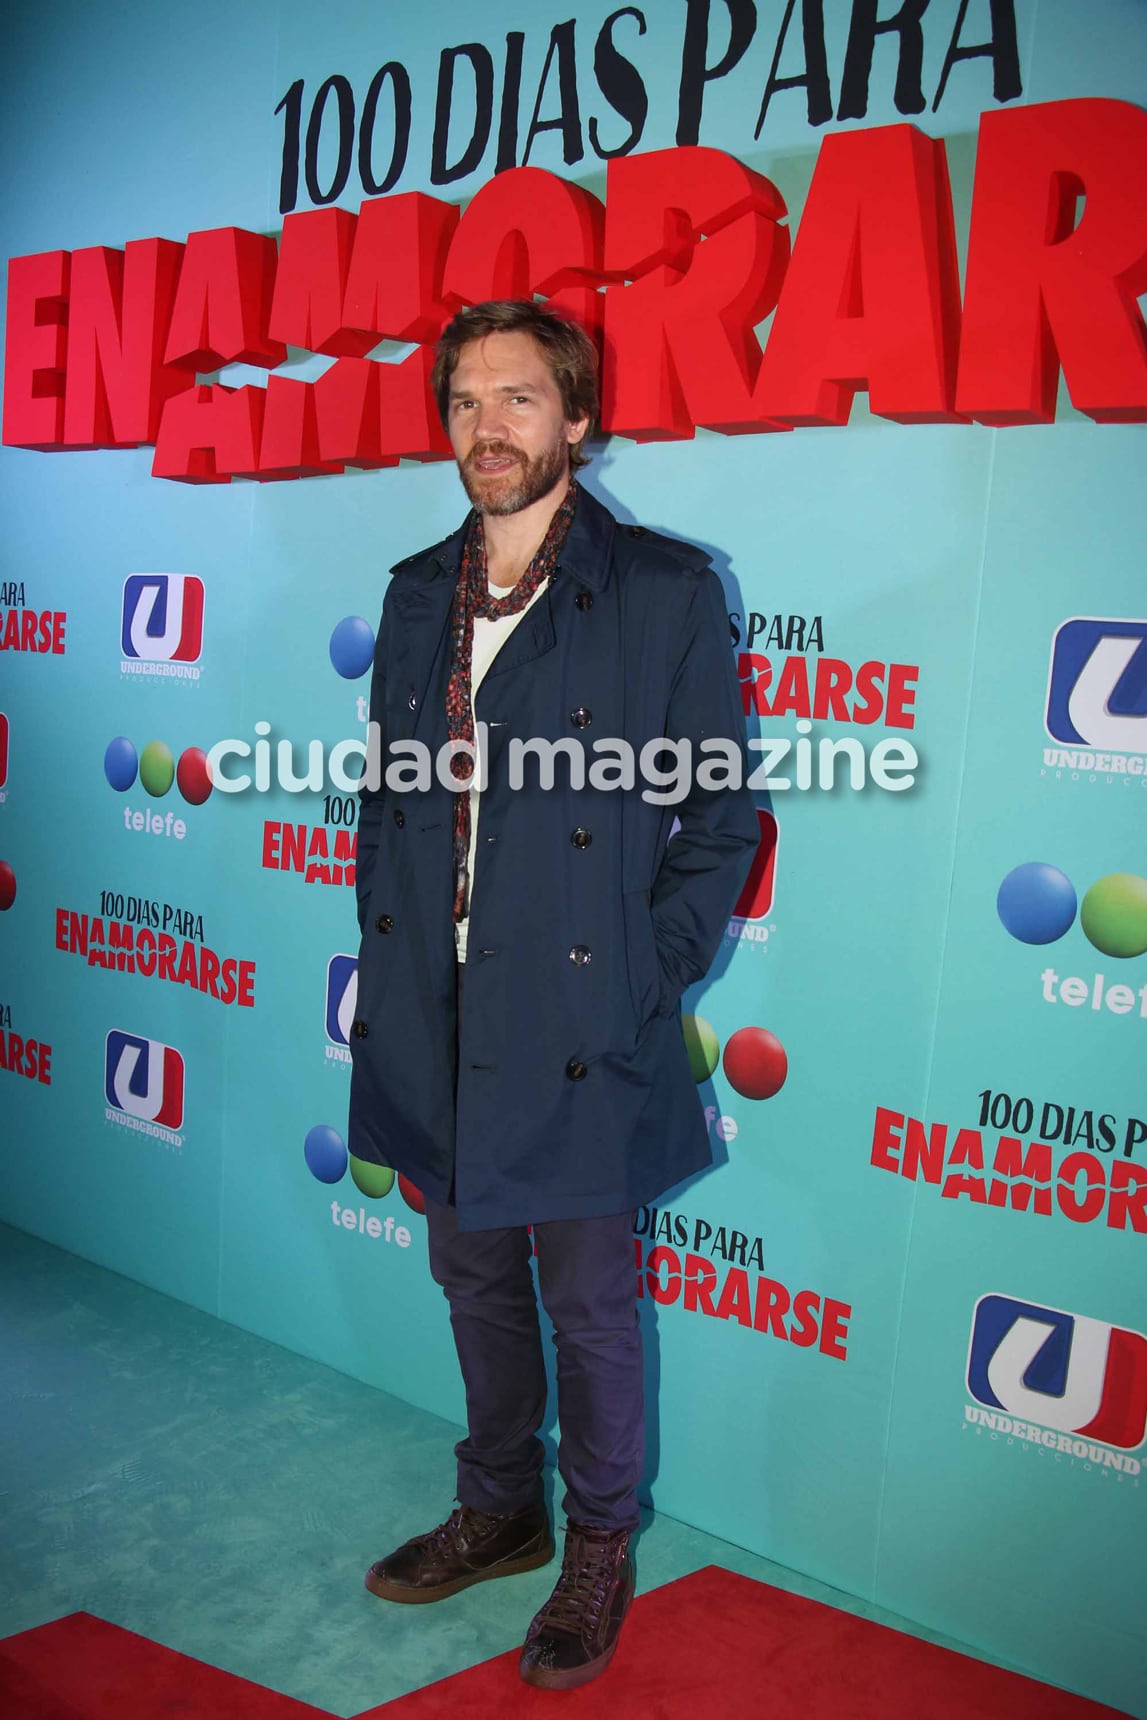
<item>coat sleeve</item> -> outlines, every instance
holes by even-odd
[[[759,826],[752,793],[748,785],[749,767],[744,720],[729,637],[723,589],[716,573],[707,567],[697,580],[683,625],[684,648],[671,683],[666,734],[671,740],[689,738],[693,751],[688,793],[675,809],[681,828],[668,842],[651,891],[651,909],[662,974],[658,1014],[671,1014],[685,988],[708,972],[749,869],[759,841]],[[741,758],[740,781],[737,787],[701,788],[696,781],[698,767],[713,755],[697,751],[700,740],[718,736],[732,741]]]
[[[355,877],[358,921],[360,934],[364,929],[371,891],[385,797],[384,775],[387,759],[385,666],[389,626],[388,603],[391,588],[388,587],[375,644],[370,695],[367,770],[358,793],[359,802]]]

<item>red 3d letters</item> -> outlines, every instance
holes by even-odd
[[[790,253],[785,204],[775,186],[728,155],[695,145],[610,162],[605,262],[612,283],[606,290],[606,347],[603,380],[603,424],[618,433],[640,440],[690,437],[696,425],[729,433],[782,428],[765,420],[752,398],[762,353],[753,327],[775,308]]]
[[[68,304],[63,443],[70,448],[127,447],[155,443],[164,401],[187,388],[192,377],[184,366],[165,363],[164,352],[185,247],[166,240],[131,241],[122,252],[98,246],[72,252]]]
[[[977,157],[967,264],[964,323],[956,401],[958,410],[985,423],[1001,425],[1052,421],[1060,368],[1075,408],[1097,421],[1142,422],[1147,415],[1147,341],[1136,299],[1147,286],[1147,112],[1118,100],[1083,98],[983,116]]]
[[[10,259],[8,276],[3,423],[3,443],[34,449],[51,450],[62,448],[67,338],[67,320],[71,256],[63,250]]]
[[[1137,299],[1147,285],[1147,113],[1125,101],[1085,97],[983,115],[972,196],[964,302],[962,308],[945,146],[906,123],[826,136],[791,248],[786,203],[779,188],[726,153],[693,145],[610,160],[605,205],[583,188],[536,167],[509,168],[480,188],[461,215],[455,205],[416,192],[376,197],[354,212],[324,207],[287,216],[281,241],[233,227],[189,234],[184,245],[159,238],[10,260],[2,440],[42,451],[155,444],[154,475],[195,483],[298,478],[450,455],[428,386],[435,338],[454,309],[486,297],[542,295],[580,319],[602,346],[602,429],[637,440],[690,438],[697,427],[733,434],[847,423],[855,391],[866,390],[872,412],[905,424],[962,420],[1010,426],[1051,421],[1061,372],[1075,407],[1098,422],[1147,421],[1147,339]],[[265,387],[204,379],[233,363],[272,371]],[[332,361],[313,382],[285,370],[289,349]],[[386,341],[414,346],[407,353],[379,350]]]
[[[959,325],[959,279],[944,145],[906,124],[827,136],[820,149],[786,283],[764,355],[757,390],[757,407],[770,417],[792,425],[846,424],[856,388],[867,388],[872,412],[904,423],[951,419]]]

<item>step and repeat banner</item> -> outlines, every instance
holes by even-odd
[[[1143,1715],[1147,1258],[1147,444],[1147,8],[1121,0],[1038,8],[1034,0],[646,0],[639,6],[381,8],[128,4],[9,16],[3,150],[8,166],[0,600],[0,1217],[458,1422],[464,1409],[443,1300],[429,1277],[418,1191],[348,1154],[349,1030],[356,998],[355,825],[373,646],[390,565],[456,528],[467,506],[426,388],[433,341],[452,308],[492,296],[546,296],[589,325],[603,345],[604,429],[584,482],[622,518],[705,546],[721,577],[754,765],[761,846],[711,974],[684,997],[684,1024],[716,1167],[637,1215],[634,1253],[653,1393],[647,1492],[658,1509],[1136,1715]]]

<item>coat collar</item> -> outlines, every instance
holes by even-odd
[[[443,651],[470,515],[455,532],[437,547],[397,566],[404,576],[392,597],[403,621],[396,646],[392,672],[402,691],[397,739],[418,735],[425,721],[437,724],[445,698],[445,684],[431,687],[436,662],[444,677],[449,653]],[[610,578],[616,521],[610,510],[579,485],[578,500],[555,577],[565,574],[600,592]],[[487,676],[494,677],[550,650],[556,641],[548,592],[534,606],[492,663]]]
[[[577,504],[567,537],[560,556],[559,569],[567,571],[583,584],[595,590],[602,590],[610,577],[616,520],[612,513],[583,486],[579,484]],[[431,552],[414,571],[420,581],[431,581],[446,575],[452,585],[458,577],[469,522],[472,515],[468,514],[458,529]]]

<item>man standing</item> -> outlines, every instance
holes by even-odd
[[[711,965],[758,840],[722,587],[703,551],[617,521],[574,477],[597,413],[596,352],[583,330],[531,301],[494,301],[456,314],[440,340],[433,387],[473,511],[455,535],[393,568],[376,647],[370,709],[388,782],[362,788],[356,878],[362,943],[352,1048],[351,1153],[401,1170],[425,1195],[431,1271],[445,1293],[466,1390],[468,1434],[458,1445],[457,1507],[446,1521],[372,1565],[366,1586],[389,1601],[424,1602],[546,1563],[555,1551],[541,1481],[546,1382],[527,1227],[532,1224],[541,1296],[555,1329],[566,1536],[561,1577],[527,1632],[519,1670],[529,1683],[565,1689],[598,1675],[612,1656],[635,1583],[629,1541],[636,1526],[645,1423],[632,1230],[635,1209],[710,1162],[708,1134],[680,1026],[680,994]],[[625,759],[659,737],[678,762],[693,753],[687,787],[642,793],[640,781],[621,788]],[[417,769],[402,742],[453,748],[452,779]],[[513,771],[533,741],[557,754],[555,771]],[[726,764],[706,779],[701,741],[724,740]],[[729,775],[728,750],[736,751],[741,787]]]

